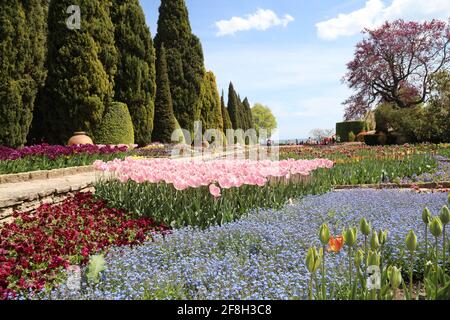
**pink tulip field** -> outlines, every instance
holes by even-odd
[[[311,176],[314,171],[321,169],[326,170],[333,167],[333,162],[327,159],[270,161],[231,160],[193,161],[166,159],[138,159],[129,157],[124,160],[117,159],[111,162],[95,161],[94,167],[114,179],[102,179],[96,187],[96,195],[108,201],[114,208],[121,208],[140,216],[152,217],[158,221],[164,221],[174,226],[190,225],[205,226],[233,221],[252,209],[284,204],[291,198],[302,194],[314,184],[314,179],[304,179]]]

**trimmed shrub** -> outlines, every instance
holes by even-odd
[[[119,102],[113,102],[109,107],[95,135],[95,143],[100,144],[109,144],[113,145],[124,144],[134,144],[134,130],[132,120],[127,105]]]
[[[373,134],[375,135],[365,135],[364,138],[364,143],[369,146],[375,146],[380,144],[379,141],[379,135],[377,134]]]
[[[385,133],[381,133],[379,134],[369,135],[365,135],[364,137],[364,141],[366,145],[373,146],[382,145],[386,145],[388,141],[388,137]]]
[[[366,130],[367,125],[365,121],[350,121],[346,122],[336,123],[336,133],[340,138],[342,143],[343,142],[350,142],[349,136],[352,131],[354,136],[356,136],[362,132]]]
[[[353,131],[351,131],[348,135],[348,141],[350,142],[354,142],[356,141],[356,137]]]

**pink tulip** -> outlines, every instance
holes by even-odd
[[[100,161],[94,162],[94,169],[105,172],[113,172],[119,181],[126,182],[130,179],[138,183],[158,183],[162,182],[173,185],[175,189],[181,191],[190,188],[198,188],[208,186],[212,195],[219,198],[221,189],[239,188],[244,185],[258,186],[263,187],[271,177],[283,177],[287,179],[294,175],[301,175],[306,176],[318,168],[332,168],[334,164],[329,159],[299,160],[272,161],[228,160],[219,160],[206,162],[202,161],[179,161],[168,159],[139,159],[127,158],[123,160],[117,159],[107,163]]]
[[[212,184],[209,186],[209,190],[211,194],[212,195],[216,198],[222,197],[221,196],[221,189],[215,185],[213,184]]]

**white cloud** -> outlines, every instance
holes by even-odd
[[[221,46],[213,48],[205,47],[205,56],[207,68],[215,71],[219,88],[225,90],[226,98],[229,81],[233,81],[236,90],[240,93],[242,97],[247,96],[251,103],[260,102],[270,107],[276,116],[280,130],[279,135],[281,139],[302,138],[307,138],[311,130],[315,128],[331,128],[337,122],[342,120],[344,112],[342,102],[350,96],[351,90],[341,84],[341,79],[346,71],[345,63],[353,58],[353,48],[345,45],[331,48],[327,44],[311,45],[288,44],[275,47],[271,45],[250,45],[242,44],[230,46],[225,43]]]
[[[340,14],[335,18],[325,21],[316,24],[319,37],[326,40],[333,40],[343,36],[351,36],[360,32],[365,28],[373,28],[379,26],[387,20],[392,20],[401,18],[407,20],[417,20],[417,21],[436,18],[439,19],[448,19],[450,16],[450,0],[392,0],[389,5],[384,4],[387,1],[377,0],[368,0],[363,8],[347,14]]]
[[[215,23],[219,30],[216,36],[221,36],[232,35],[237,32],[244,31],[248,31],[253,29],[263,31],[276,26],[281,26],[286,27],[290,22],[294,21],[294,17],[290,15],[286,15],[282,18],[278,17],[276,13],[271,10],[258,9],[255,13],[247,15],[245,18],[239,17],[233,17],[229,20],[222,20]]]

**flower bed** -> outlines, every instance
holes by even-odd
[[[128,148],[127,146],[113,146],[91,145],[69,146],[57,146],[44,144],[40,145],[15,149],[0,146],[0,174],[7,174],[34,171],[43,170],[47,170],[63,168],[90,165],[97,159],[110,160],[117,158],[124,158]]]
[[[309,196],[297,203],[279,211],[268,210],[254,213],[239,221],[202,230],[187,228],[176,230],[168,237],[133,248],[114,248],[107,254],[107,268],[104,274],[104,281],[82,293],[68,290],[64,285],[44,298],[59,299],[267,299],[307,298],[309,275],[305,265],[307,250],[312,245],[321,246],[318,235],[319,226],[325,222],[329,224],[332,235],[339,235],[344,227],[358,225],[361,218],[365,217],[371,222],[374,230],[389,230],[385,250],[390,254],[389,264],[405,261],[403,254],[404,240],[409,230],[417,230],[418,240],[423,243],[424,231],[421,212],[424,207],[429,207],[434,216],[447,202],[447,193],[418,194],[414,192],[396,191],[351,190],[351,191],[334,192],[319,196]],[[327,280],[338,288],[344,280],[347,269],[347,251],[343,250],[327,258]],[[358,239],[358,245],[364,244],[361,235]]]
[[[159,225],[147,218],[133,220],[130,215],[120,210],[107,208],[103,201],[95,200],[89,192],[66,199],[63,204],[54,206],[46,205],[41,206],[34,214],[26,213],[14,213],[15,222],[0,226],[0,299],[10,297],[18,292],[40,290],[45,286],[58,280],[60,272],[72,264],[85,264],[90,255],[103,251],[113,245],[118,246],[136,245],[152,237],[154,233],[165,232],[169,230],[163,225]]]
[[[346,145],[322,146],[294,146],[280,147],[280,155],[282,159],[292,158],[296,159],[325,158],[332,160],[339,164],[344,163],[356,163],[364,159],[383,160],[391,159],[400,160],[411,155],[444,155],[450,153],[450,145],[446,144],[437,145],[433,144],[404,145],[384,146],[353,145],[345,144]]]
[[[134,213],[138,216],[148,216],[158,221],[169,223],[173,228],[187,225],[203,227],[232,221],[237,219],[252,209],[284,205],[288,199],[305,194],[306,192],[315,193],[322,192],[330,186],[316,183],[306,178],[314,171],[321,168],[328,169],[334,165],[331,161],[322,159],[297,161],[292,160],[279,162],[265,161],[234,161],[222,160],[206,162],[200,161],[179,161],[166,159],[142,160],[128,158],[124,161],[116,160],[107,163],[100,161],[95,162],[93,166],[102,171],[110,172],[118,179],[97,183],[95,195],[107,201],[110,206]]]

